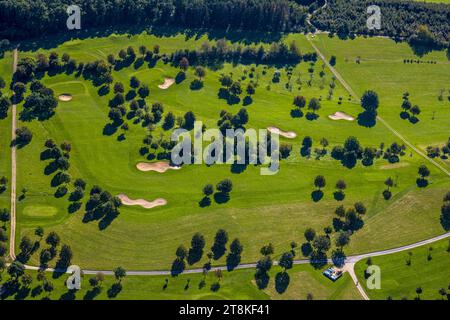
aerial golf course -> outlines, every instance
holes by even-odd
[[[193,63],[185,68],[185,79],[178,81],[180,66],[169,58],[178,50],[206,50],[217,45],[219,38],[205,34],[189,35],[171,30],[165,33],[118,34],[41,45],[21,45],[18,52],[18,60],[56,53],[61,67],[66,64],[61,59],[65,53],[79,65],[101,60],[110,68],[111,82],[99,84],[77,71],[42,72],[33,78],[52,91],[58,102],[53,114],[46,119],[28,118],[24,115],[26,97],[32,92],[28,81],[22,100],[17,103],[17,128],[27,127],[32,133],[32,140],[17,148],[17,188],[15,254],[19,257],[23,236],[41,244],[23,256],[25,265],[42,265],[42,251],[48,247],[44,240],[51,231],[60,236],[59,246],[68,245],[73,253],[71,263],[89,270],[111,270],[119,266],[127,270],[146,271],[171,270],[179,245],[190,248],[192,236],[197,232],[203,235],[206,243],[201,258],[186,264],[185,269],[199,269],[210,259],[213,267],[227,265],[227,253],[207,258],[217,231],[222,228],[228,235],[227,248],[236,237],[243,246],[240,263],[253,263],[261,258],[260,248],[270,243],[274,246],[272,258],[277,261],[283,253],[293,251],[297,260],[310,258],[304,233],[309,228],[330,238],[331,247],[323,253],[331,259],[333,250],[340,250],[348,256],[400,247],[447,233],[440,220],[443,198],[450,189],[450,160],[446,157],[428,158],[427,147],[443,147],[450,142],[450,64],[446,51],[432,51],[418,58],[409,45],[384,38],[362,38],[343,40],[323,34],[314,35],[291,34],[268,40],[242,41],[224,37],[220,45],[270,49],[274,43],[294,44],[302,54],[316,54],[314,59],[289,64],[257,63],[250,60],[222,61],[205,65],[201,76]],[[249,116],[244,128],[264,129],[272,127],[294,134],[289,137],[280,136],[280,142],[289,151],[280,159],[280,172],[271,176],[260,175],[260,166],[184,165],[176,170],[139,170],[143,164],[165,166],[164,145],[189,111],[208,128],[218,128],[222,109],[234,115],[244,108]],[[149,277],[127,276],[123,281],[122,298],[243,298],[307,299],[308,294],[317,299],[361,299],[348,274],[334,283],[321,276],[322,266],[301,265],[289,270],[290,284],[286,291],[275,290],[272,282],[279,267],[273,267],[268,287],[260,291],[253,280],[254,269],[224,272],[219,291],[197,288],[203,274]],[[122,199],[117,214],[111,217],[88,217],[90,192],[95,185]],[[365,206],[357,227],[352,227],[350,241],[339,249],[335,242],[341,230],[336,208],[343,206],[347,210],[360,202]],[[11,112],[0,120],[0,175],[11,181]],[[333,156],[333,148],[343,146],[348,137],[356,137],[361,147],[373,149],[371,161],[357,160],[351,165]],[[49,138],[57,145],[70,144],[67,148],[69,167],[61,170],[71,178],[56,182],[58,173],[45,153]],[[373,124],[360,121],[359,114],[363,112],[360,99],[367,90],[374,90],[379,97],[378,117]],[[225,199],[211,194],[205,205],[203,189],[208,183],[214,186],[225,179],[231,179],[233,187]],[[123,84],[123,117],[115,123],[110,114],[116,82]],[[224,74],[242,85],[242,92],[233,99],[224,99],[220,93]],[[13,52],[6,52],[0,63],[0,75],[7,83],[6,92],[12,79]],[[386,291],[368,296],[382,300],[391,294],[396,300],[407,294],[413,299],[414,283],[408,292]],[[429,285],[430,298],[439,298],[436,290],[449,284],[448,273]],[[402,106],[405,92],[411,104],[420,106],[419,114],[404,116]],[[442,240],[433,263],[448,261],[448,240]],[[73,201],[74,183],[78,178],[86,182],[82,198]],[[10,208],[10,194],[8,189],[0,195],[0,208]],[[333,56],[333,66],[354,93],[350,92],[332,72],[328,63]],[[170,128],[164,127],[165,118],[170,111],[177,120]],[[134,58],[119,58],[119,51],[134,48]],[[395,142],[400,150],[392,158],[384,156]],[[163,106],[160,119],[155,119],[152,108],[157,103]],[[299,107],[292,103],[298,95],[304,97],[307,106]],[[418,170],[424,164],[429,171],[422,184]],[[57,298],[67,290],[58,284],[52,294]],[[307,109],[312,98],[320,102],[320,108]],[[216,279],[212,272],[205,278],[209,287]],[[51,258],[45,265],[54,268],[58,258]],[[316,176],[323,176],[326,183],[314,184]],[[142,296],[144,292],[159,291],[158,296]],[[245,90],[251,82],[255,93],[247,94]],[[149,88],[148,94],[137,93],[144,85]],[[359,278],[364,270],[357,263],[356,272]],[[340,193],[335,183],[346,181]],[[43,227],[44,236],[35,234],[38,227]],[[317,54],[313,45],[325,56],[325,62]],[[146,51],[152,51],[152,61],[145,58]],[[108,55],[114,55],[115,64],[108,63]],[[305,149],[305,136],[313,143]],[[166,278],[170,278],[166,291],[162,290]],[[144,139],[150,135],[153,142],[146,145]],[[141,112],[132,109],[133,100]],[[202,83],[199,88],[192,85],[196,81]],[[405,276],[406,283],[414,278]]]

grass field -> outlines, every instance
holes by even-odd
[[[108,122],[108,102],[112,94],[100,97],[92,83],[71,75],[44,76],[43,83],[54,90],[56,95],[69,92],[74,98],[69,102],[60,102],[54,117],[47,121],[19,123],[30,128],[34,134],[32,142],[18,152],[18,190],[28,188],[27,196],[17,206],[18,239],[25,234],[33,237],[34,228],[41,225],[47,232],[55,230],[74,252],[73,262],[84,268],[110,269],[121,264],[127,269],[169,269],[176,249],[182,243],[188,246],[192,235],[197,231],[204,234],[210,248],[215,232],[220,228],[227,229],[231,239],[238,237],[244,245],[242,263],[259,259],[259,248],[268,242],[274,243],[277,256],[288,250],[291,240],[302,244],[304,230],[309,227],[319,230],[332,224],[334,210],[340,203],[333,199],[334,185],[338,179],[344,178],[348,186],[344,206],[363,201],[368,207],[364,228],[355,234],[346,253],[358,253],[400,246],[443,233],[439,218],[442,195],[450,188],[450,179],[431,165],[430,187],[423,190],[416,187],[417,167],[427,161],[408,149],[399,166],[390,166],[386,160],[377,160],[373,166],[348,169],[328,156],[319,160],[302,158],[299,151],[302,139],[306,134],[313,138],[315,147],[319,147],[319,140],[324,137],[333,145],[342,144],[349,135],[357,136],[363,145],[378,147],[383,141],[386,145],[401,141],[380,124],[369,129],[352,122],[338,122],[328,119],[328,115],[340,110],[356,117],[361,108],[338,83],[331,100],[326,99],[332,74],[324,67],[325,76],[321,79],[322,62],[318,61],[314,68],[313,86],[306,85],[308,63],[302,63],[295,67],[293,79],[302,78],[301,91],[295,84],[292,91],[286,89],[286,72],[282,69],[282,80],[277,84],[270,83],[275,67],[269,67],[263,76],[264,66],[254,66],[260,75],[258,88],[251,105],[246,107],[250,116],[249,127],[258,129],[273,126],[298,133],[290,158],[282,162],[280,172],[273,176],[261,176],[258,168],[250,166],[241,174],[232,173],[229,166],[185,166],[180,170],[160,174],[138,172],[135,163],[146,160],[138,154],[146,129],[132,123],[124,141],[117,141],[118,133],[104,136],[103,129]],[[415,145],[424,148],[429,144],[444,143],[448,138],[449,102],[436,99],[440,88],[448,89],[450,65],[443,52],[434,52],[420,59],[437,61],[436,65],[421,64],[417,65],[404,64],[402,59],[415,57],[409,47],[386,39],[362,39],[344,41],[320,36],[315,41],[326,56],[337,55],[337,68],[359,95],[366,89],[375,89],[381,97],[380,115]],[[153,199],[162,197],[168,200],[167,206],[146,210],[135,207],[122,207],[120,216],[101,232],[96,222],[82,223],[83,210],[69,215],[67,197],[55,199],[50,177],[43,174],[47,162],[39,160],[47,137],[59,142],[66,140],[72,143],[70,175],[85,179],[90,187],[97,184],[115,194],[124,193],[133,198]],[[198,91],[189,90],[189,84],[194,78],[193,70],[189,70],[187,80],[164,91],[156,87],[167,77],[174,77],[179,70],[159,62],[153,67],[126,68],[113,72],[114,81],[122,81],[128,90],[129,78],[135,75],[152,90],[146,104],[158,101],[164,104],[165,110],[181,115],[190,110],[209,127],[215,127],[221,109],[238,112],[242,105],[230,105],[217,98],[220,74],[232,72],[235,80],[252,66],[224,64],[221,70],[207,70],[204,88]],[[183,34],[160,36],[141,34],[136,36],[114,35],[108,37],[69,41],[53,49],[61,54],[65,52],[78,61],[101,59],[130,45],[136,49],[143,43],[149,48],[158,43],[166,54],[180,48],[199,48],[208,36],[187,37]],[[229,203],[200,208],[203,186],[230,177],[235,185]],[[290,118],[293,96],[301,94],[307,98],[322,97],[322,108],[316,121]],[[399,118],[402,93],[408,89],[412,101],[420,105],[423,111],[419,123],[413,125]],[[314,176],[322,173],[327,180],[324,199],[316,203],[311,200]],[[390,175],[396,182],[393,199],[386,201],[382,197],[383,183]],[[288,35],[284,41],[296,40],[303,52],[313,52],[304,35]],[[1,168],[10,169],[9,153],[0,157]],[[1,120],[1,138],[10,129],[8,120]],[[30,264],[38,264],[38,253],[31,258]],[[28,51],[19,53],[21,57],[37,53]],[[7,56],[0,65],[5,66],[11,63]],[[354,62],[356,56],[361,56],[361,65]],[[340,96],[344,98],[342,105],[337,104]],[[217,264],[225,264],[223,257]],[[435,110],[435,120],[430,120]]]
[[[203,287],[199,286],[204,277],[200,274],[192,275],[184,275],[174,278],[159,276],[144,277],[140,276],[127,276],[122,280],[123,290],[117,295],[116,299],[130,300],[174,300],[178,299],[209,300],[220,300],[224,299],[241,300],[293,299],[300,300],[305,300],[310,293],[314,300],[334,300],[361,299],[351,279],[347,274],[334,283],[323,276],[320,270],[315,270],[310,266],[296,266],[289,271],[290,279],[290,285],[282,295],[275,290],[273,279],[279,268],[273,268],[268,288],[264,290],[259,290],[254,283],[254,270],[241,270],[225,273],[220,281],[220,289],[216,291],[211,291],[211,285],[219,281],[212,271],[208,274]],[[82,278],[81,289],[74,294],[70,293],[64,283],[68,277],[64,275],[56,279],[49,279],[54,285],[54,290],[50,295],[51,300],[64,299],[109,299],[108,290],[116,280],[112,276],[107,276],[98,295],[92,295],[92,288],[89,284],[88,280],[91,276],[86,275]],[[40,284],[36,279],[36,272],[30,272],[34,279],[28,290],[23,290],[11,295],[6,299],[42,299],[47,294],[32,295],[32,290]],[[166,279],[168,280],[166,288]]]
[[[380,257],[372,258],[372,263],[379,266],[381,271],[381,290],[369,290],[364,279],[364,274],[367,267],[366,260],[362,260],[356,264],[355,271],[360,281],[371,299],[385,299],[389,296],[396,300],[406,298],[411,300],[417,298],[416,289],[420,287],[424,293],[419,294],[422,300],[448,299],[448,287],[450,284],[450,276],[448,272],[448,267],[450,263],[449,240],[445,239],[430,245],[417,248],[412,250]],[[444,297],[438,293],[441,288],[447,289],[447,295]],[[411,263],[407,265],[409,258]]]

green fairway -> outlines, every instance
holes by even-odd
[[[423,292],[419,295],[422,300],[448,299],[448,287],[450,283],[450,276],[448,271],[448,267],[450,263],[449,240],[445,239],[435,243],[404,252],[378,257],[372,258],[372,264],[380,267],[381,273],[381,289],[368,290],[364,275],[367,265],[366,260],[362,260],[356,264],[355,271],[360,281],[371,299],[385,299],[389,296],[395,300],[406,298],[411,300],[417,298],[416,288],[421,288]],[[442,296],[438,291],[442,288],[446,289],[447,295]],[[406,265],[408,260],[410,260],[410,265]]]
[[[274,267],[271,273],[271,279],[266,290],[258,290],[253,278],[255,270],[240,270],[229,273],[225,272],[220,282],[220,289],[215,291],[211,289],[212,284],[219,282],[216,276],[212,270],[205,279],[205,285],[200,285],[204,278],[203,274],[184,275],[173,278],[162,276],[126,276],[122,281],[123,290],[114,298],[124,300],[174,300],[178,299],[209,300],[220,300],[224,299],[239,300],[246,300],[288,299],[305,300],[309,293],[314,300],[332,300],[361,299],[350,277],[346,274],[336,282],[332,282],[323,276],[320,270],[315,270],[309,266],[296,266],[289,272],[290,278],[290,285],[284,293],[278,293],[275,289],[273,280],[279,268]],[[52,300],[63,299],[115,299],[108,297],[108,290],[116,280],[111,276],[106,277],[99,294],[95,295],[88,281],[92,276],[84,275],[81,284],[81,290],[71,293],[65,285],[67,274],[53,280],[49,273],[46,278],[54,284],[54,290],[49,296]],[[28,290],[23,290],[22,295],[18,293],[10,294],[7,299],[41,299],[48,295],[44,292],[38,295],[32,296],[33,289],[43,284],[36,280],[37,272],[28,272],[34,279]]]
[[[55,230],[61,237],[61,243],[70,245],[74,253],[72,262],[84,268],[109,269],[121,265],[128,269],[154,270],[169,269],[180,243],[189,248],[191,236],[198,231],[206,236],[206,253],[212,245],[215,232],[221,228],[226,229],[231,240],[239,238],[244,247],[242,262],[253,262],[260,258],[259,248],[270,241],[275,245],[275,258],[290,249],[291,240],[303,244],[305,228],[312,227],[321,232],[326,226],[332,226],[335,208],[342,203],[347,207],[361,200],[367,207],[363,228],[353,235],[346,254],[359,253],[395,247],[425,239],[443,232],[439,219],[442,196],[450,189],[450,179],[432,165],[427,163],[431,171],[430,184],[425,190],[416,186],[417,168],[427,161],[408,149],[398,164],[391,165],[385,159],[376,159],[374,165],[366,167],[359,162],[353,169],[348,169],[329,156],[332,146],[341,145],[348,136],[356,136],[363,146],[377,147],[401,141],[381,124],[371,128],[359,126],[356,122],[334,121],[327,117],[339,110],[356,117],[361,110],[359,102],[349,96],[338,81],[331,100],[326,99],[333,74],[319,60],[314,66],[312,82],[308,85],[310,63],[305,62],[293,67],[292,80],[288,80],[286,68],[224,63],[218,70],[208,69],[203,88],[195,91],[188,88],[195,77],[193,67],[188,70],[186,80],[165,90],[158,89],[166,77],[175,77],[179,70],[160,61],[154,66],[131,66],[112,72],[114,82],[121,80],[127,93],[132,75],[150,87],[150,95],[146,100],[147,105],[160,101],[164,106],[164,114],[170,111],[179,116],[190,110],[209,128],[216,128],[221,109],[236,113],[243,104],[231,105],[218,97],[220,74],[231,73],[245,85],[251,80],[248,75],[252,67],[258,75],[258,86],[251,105],[246,106],[249,116],[248,128],[262,129],[272,126],[297,133],[297,139],[281,139],[294,145],[289,159],[281,161],[281,171],[273,176],[260,176],[260,167],[248,166],[243,173],[232,173],[230,166],[188,166],[162,174],[137,171],[136,164],[147,159],[138,154],[148,129],[128,121],[130,128],[124,141],[117,140],[121,130],[111,135],[104,134],[104,127],[108,122],[108,102],[114,93],[101,96],[91,82],[71,74],[46,75],[40,80],[58,95],[68,92],[74,98],[68,102],[60,102],[53,117],[46,121],[19,122],[19,126],[28,126],[33,133],[32,143],[18,150],[17,169],[17,190],[28,189],[27,195],[17,203],[17,229],[16,252],[22,236],[26,235],[35,240],[34,229],[41,225],[47,233]],[[450,65],[443,52],[433,52],[421,59],[437,61],[437,64],[404,64],[403,59],[415,57],[408,46],[384,39],[362,39],[344,41],[320,36],[314,40],[326,56],[337,55],[337,68],[358,94],[369,88],[377,91],[381,99],[380,115],[415,145],[423,149],[429,144],[443,144],[448,138],[449,101],[438,101],[437,96],[441,88],[448,90]],[[87,191],[94,185],[99,185],[114,194],[125,194],[134,199],[167,199],[168,205],[148,210],[137,207],[120,207],[121,214],[105,229],[100,230],[97,222],[83,223],[85,196],[83,206],[75,213],[68,213],[68,196],[56,198],[51,182],[53,176],[43,173],[49,162],[39,160],[48,137],[58,142],[69,141],[72,146],[69,171],[73,180],[80,177],[88,182]],[[104,58],[131,45],[136,49],[143,43],[149,48],[159,43],[162,53],[170,53],[177,49],[199,48],[209,36],[189,37],[181,33],[171,36],[158,36],[143,34],[134,36],[120,35],[69,41],[53,49],[61,55],[66,52],[80,63]],[[202,188],[208,183],[215,184],[226,177],[234,181],[230,202],[201,208]],[[291,117],[292,102],[295,95],[304,95],[308,102],[312,97],[322,98],[318,121]],[[413,124],[399,118],[401,99],[404,91],[409,91],[413,102],[421,106],[420,122]],[[321,160],[300,156],[301,141],[308,135],[313,139],[313,148],[320,148],[319,139],[326,138],[329,142],[328,155]],[[327,181],[322,201],[314,202],[311,198],[314,178],[321,173]],[[302,52],[314,52],[304,35],[289,35],[282,39],[288,43],[295,40]],[[334,200],[335,182],[344,178],[347,184],[345,201]],[[391,201],[383,200],[384,181],[391,176],[396,182]],[[9,147],[7,152],[0,155],[1,170],[10,171]],[[158,125],[153,135],[168,137],[170,133]],[[9,120],[0,120],[2,132],[9,132]],[[281,72],[281,81],[273,84],[272,77],[278,68]],[[39,265],[39,250],[30,259],[29,264]],[[35,56],[36,52],[20,52],[20,57]],[[7,146],[10,140],[1,136],[0,146]],[[7,66],[12,63],[8,55],[0,65]],[[206,260],[205,256],[201,261],[190,267],[201,267]],[[7,194],[0,197],[6,206],[9,200]],[[226,255],[213,264],[225,264]],[[354,62],[356,56],[361,56],[361,65]],[[38,51],[48,54],[52,49]],[[303,287],[296,289],[304,295]]]

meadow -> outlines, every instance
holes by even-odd
[[[218,97],[220,75],[231,73],[244,84],[249,82],[248,74],[252,67],[259,76],[253,103],[245,107],[249,114],[248,128],[262,129],[271,126],[298,133],[296,139],[282,141],[294,144],[289,158],[282,161],[280,172],[273,176],[260,176],[258,167],[249,166],[241,173],[232,172],[229,166],[188,166],[162,174],[138,171],[135,165],[147,159],[138,153],[148,129],[128,121],[130,128],[124,140],[117,139],[121,132],[105,135],[104,130],[108,120],[108,102],[113,94],[99,96],[98,87],[74,74],[45,75],[41,81],[58,95],[68,93],[74,98],[68,102],[60,102],[53,117],[45,121],[19,122],[18,126],[27,126],[33,133],[32,143],[18,150],[17,190],[27,189],[26,196],[17,204],[17,252],[20,238],[26,234],[35,240],[34,229],[41,225],[46,232],[55,231],[60,235],[63,243],[70,245],[74,253],[72,262],[84,268],[109,269],[121,265],[127,269],[146,270],[169,269],[179,244],[188,246],[195,231],[204,234],[209,248],[218,229],[227,229],[230,239],[239,238],[244,246],[241,262],[254,262],[260,257],[259,249],[269,241],[275,245],[275,258],[289,250],[291,241],[303,244],[305,228],[312,227],[319,232],[332,224],[335,208],[341,204],[349,206],[358,201],[365,203],[368,209],[363,228],[353,235],[346,254],[361,253],[404,245],[443,233],[439,220],[441,200],[450,185],[450,178],[408,148],[398,164],[389,164],[385,159],[376,159],[374,166],[364,167],[360,162],[350,170],[328,156],[332,146],[343,143],[348,136],[356,136],[363,146],[389,145],[400,140],[379,123],[373,128],[362,127],[355,122],[332,121],[327,117],[337,111],[343,111],[355,117],[362,111],[359,102],[349,95],[337,81],[333,96],[329,101],[327,95],[332,75],[319,59],[314,67],[312,84],[307,85],[309,62],[303,62],[295,66],[289,81],[285,67],[225,63],[217,70],[208,68],[202,90],[189,89],[191,81],[196,78],[192,67],[188,71],[186,80],[165,90],[157,88],[167,77],[174,77],[180,70],[159,60],[155,66],[132,66],[111,72],[115,81],[121,81],[128,92],[130,79],[133,75],[151,88],[146,103],[162,102],[166,114],[169,110],[178,116],[190,110],[209,128],[216,127],[220,111],[225,110],[236,113],[243,104],[231,105]],[[381,101],[379,114],[414,144],[423,149],[430,144],[440,144],[448,140],[449,101],[438,101],[437,96],[441,88],[448,90],[450,66],[444,52],[433,52],[420,59],[437,61],[437,64],[404,64],[403,59],[416,57],[408,46],[385,39],[359,39],[344,41],[319,35],[314,41],[327,56],[336,55],[338,70],[359,95],[369,88],[377,91]],[[45,141],[50,138],[58,143],[69,141],[72,146],[69,172],[73,178],[84,178],[90,187],[99,185],[113,194],[125,194],[135,199],[167,199],[169,205],[148,210],[137,207],[121,206],[119,215],[106,229],[100,230],[97,222],[83,223],[84,206],[77,212],[69,214],[67,197],[55,198],[50,176],[43,173],[48,162],[39,160]],[[206,41],[215,42],[206,35],[188,36],[182,33],[168,36],[142,35],[112,35],[107,37],[68,41],[54,48],[49,44],[37,51],[20,51],[20,57],[55,51],[61,55],[65,52],[78,61],[86,62],[107,57],[129,47],[160,45],[161,53],[170,53],[177,49],[198,48]],[[215,184],[225,178],[231,178],[234,187],[229,201],[223,204],[214,203],[204,208],[199,206],[204,185],[210,183]],[[304,95],[308,102],[312,97],[321,98],[321,107],[317,121],[291,117],[292,102],[295,95]],[[409,91],[413,101],[420,105],[423,111],[415,125],[399,118],[401,98],[404,91]],[[301,142],[305,136],[310,136],[317,148],[321,138],[329,140],[328,155],[318,160],[300,156]],[[417,167],[426,162],[431,171],[430,184],[425,190],[416,187]],[[323,174],[327,181],[323,199],[315,203],[311,198],[314,177]],[[303,52],[314,52],[304,35],[287,35],[282,40],[289,43],[294,40]],[[343,178],[348,185],[343,202],[334,200],[335,182]],[[392,200],[383,200],[384,182],[389,176],[396,180]],[[8,142],[9,120],[3,119],[0,128],[4,147]],[[2,170],[9,171],[9,153],[1,153],[0,160]],[[3,74],[12,61],[7,56],[0,60]],[[279,68],[282,80],[278,83],[271,82],[273,75]],[[30,259],[29,264],[40,264],[37,251]],[[159,125],[153,135],[169,136]],[[222,258],[214,264],[224,264],[226,258]],[[353,61],[361,55],[360,65]],[[200,267],[205,259],[191,267]]]
[[[450,262],[449,240],[445,239],[435,243],[408,251],[379,257],[372,258],[372,264],[380,267],[381,273],[381,289],[376,289],[372,290],[368,289],[365,279],[365,271],[367,267],[367,260],[362,260],[356,264],[355,270],[360,282],[364,287],[367,293],[371,299],[383,300],[390,296],[393,300],[406,299],[412,300],[418,298],[425,300],[433,300],[448,299],[448,286],[450,282],[450,277],[448,273],[448,266]],[[438,292],[442,288],[446,289],[447,294],[443,295]],[[416,288],[421,288],[422,292],[418,294]]]
[[[68,290],[65,284],[67,278],[66,274],[53,280],[50,275],[46,278],[53,283],[54,289],[50,294],[43,292],[39,294],[33,294],[42,283],[37,280],[35,271],[26,271],[34,280],[28,288],[8,295],[7,299],[31,299],[38,300],[48,297],[53,300],[63,299],[104,300],[112,299],[129,300],[204,300],[269,300],[290,299],[305,300],[309,297],[315,300],[356,300],[361,299],[349,275],[345,274],[339,281],[333,282],[324,277],[321,272],[307,265],[301,265],[289,270],[290,284],[285,292],[280,293],[275,289],[274,278],[279,268],[274,267],[270,273],[271,279],[266,289],[260,291],[254,283],[254,270],[238,270],[231,273],[227,273],[219,280],[212,270],[205,278],[202,274],[182,275],[177,277],[153,276],[148,277],[136,276],[126,276],[121,282],[123,289],[114,297],[108,296],[108,290],[117,280],[112,276],[106,276],[101,286],[101,291],[96,294],[89,282],[91,275],[83,275],[81,283],[81,289],[75,292]],[[216,290],[210,288],[215,283],[220,283],[220,288]]]

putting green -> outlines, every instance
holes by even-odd
[[[54,207],[44,206],[26,206],[23,210],[23,214],[30,217],[38,217],[47,218],[51,217],[56,216],[58,210]]]

